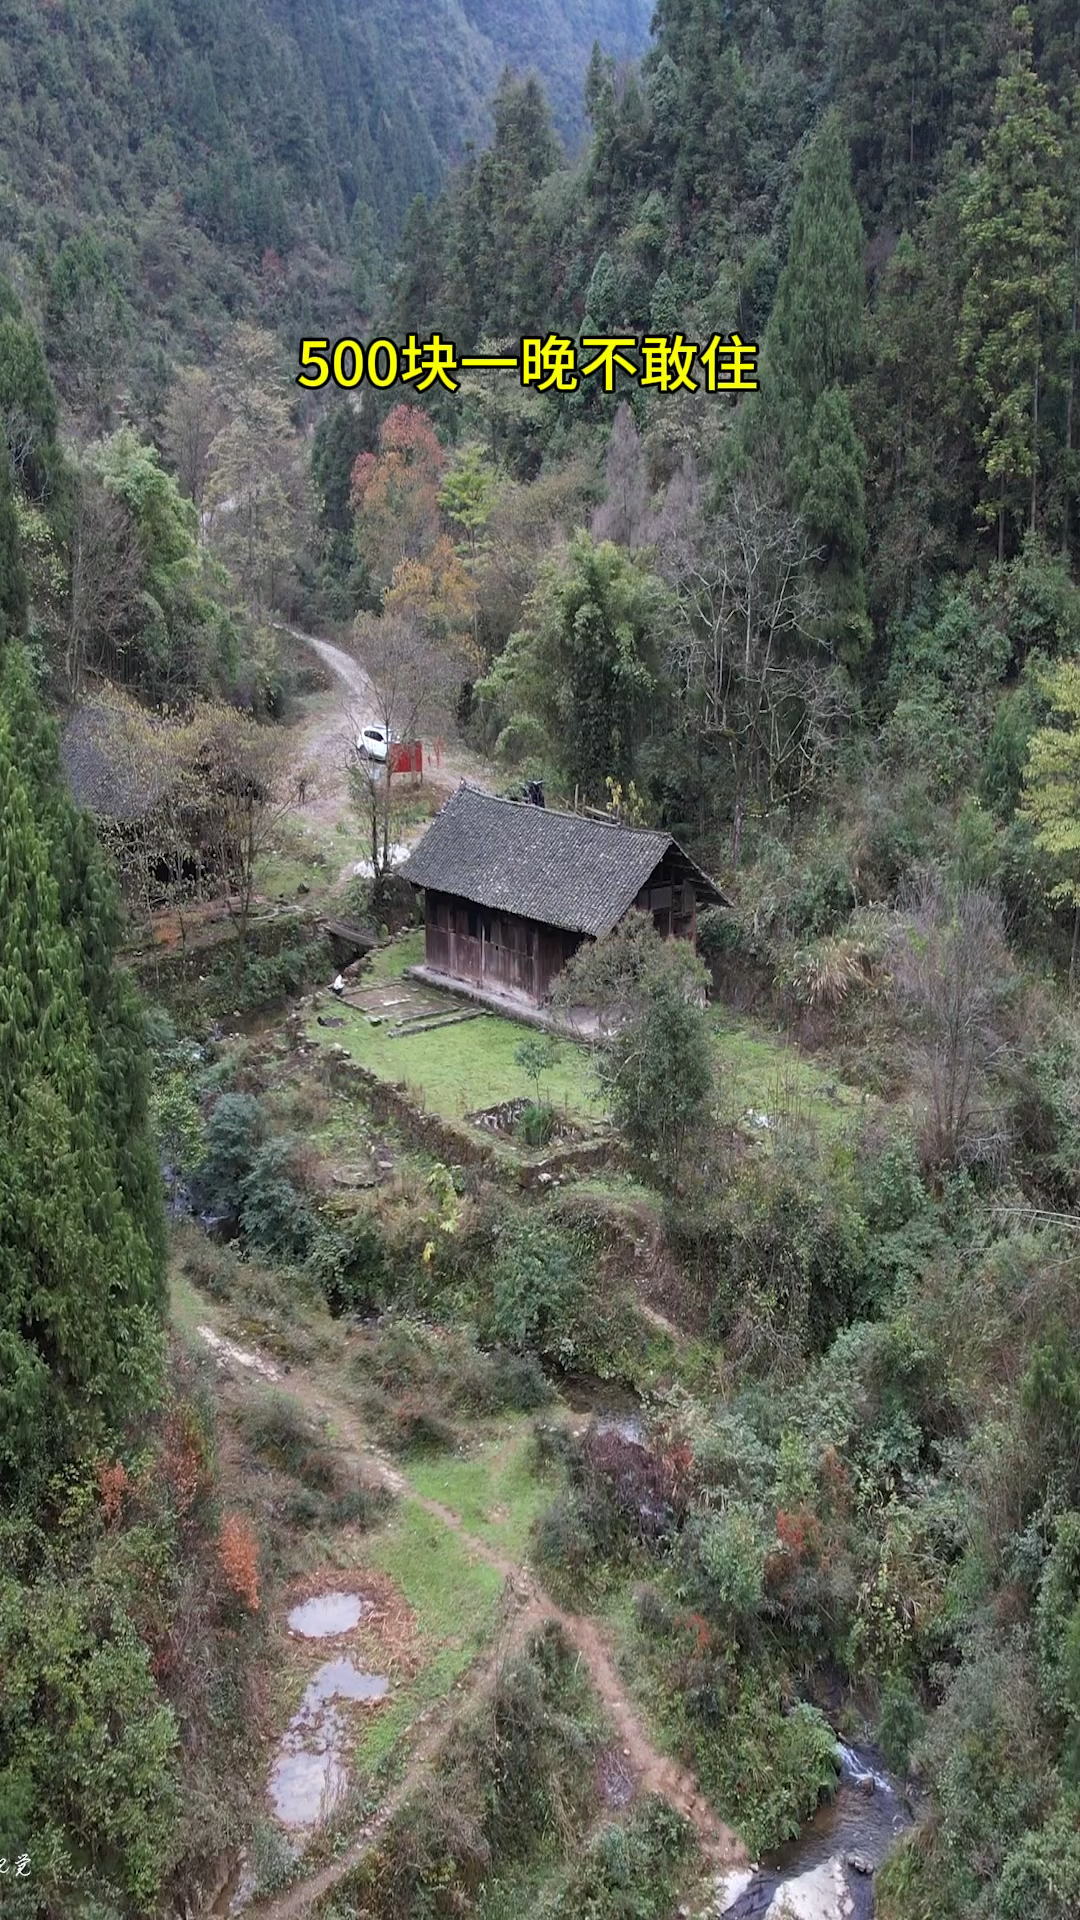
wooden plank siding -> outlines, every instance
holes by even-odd
[[[641,910],[651,913],[658,932],[664,937],[674,937],[696,942],[696,895],[692,882],[685,877],[685,869],[677,856],[669,854],[654,871],[645,887],[641,889],[634,903]]]
[[[429,889],[425,892],[425,962],[432,968],[473,985],[523,995],[536,1005],[545,999],[554,980],[580,943],[582,936],[542,925],[517,916],[495,912]]]

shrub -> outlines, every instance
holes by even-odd
[[[548,1145],[552,1137],[555,1121],[554,1109],[548,1104],[529,1102],[519,1114],[514,1130],[527,1145],[538,1148]]]
[[[553,1584],[561,1584],[566,1591],[572,1592],[582,1587],[602,1570],[598,1562],[622,1559],[629,1543],[629,1537],[612,1502],[601,1490],[576,1487],[560,1495],[533,1525],[534,1554],[539,1564],[547,1570]]]
[[[325,965],[325,945],[321,938],[283,947],[274,955],[245,954],[238,969],[234,956],[224,956],[212,969],[207,999],[215,999],[220,1006],[245,1012],[255,1011],[298,994],[322,976]]]
[[[259,1609],[258,1568],[258,1540],[250,1523],[244,1517],[234,1513],[227,1513],[223,1518],[219,1534],[218,1553],[222,1575],[227,1589],[250,1613]]]
[[[758,1523],[750,1509],[733,1503],[721,1512],[696,1516],[684,1534],[684,1563],[690,1583],[696,1589],[702,1610],[718,1624],[744,1633],[757,1618],[764,1600],[765,1546]]]
[[[701,1290],[712,1292],[711,1328],[746,1364],[783,1373],[796,1370],[810,1348],[824,1349],[838,1327],[868,1308],[865,1224],[843,1184],[825,1182],[816,1163],[789,1154],[745,1162],[719,1196],[682,1212],[672,1223],[673,1250],[685,1263],[699,1270]]]
[[[316,1227],[314,1213],[290,1177],[291,1144],[283,1140],[272,1140],[261,1147],[254,1156],[249,1170],[240,1182],[240,1220],[243,1233],[249,1244],[281,1261],[302,1261],[310,1250]]]
[[[575,1450],[575,1442],[569,1430],[560,1422],[553,1424],[543,1421],[536,1421],[533,1425],[531,1438],[530,1461],[533,1471],[538,1475],[544,1475],[558,1469],[568,1469]]]
[[[376,926],[388,928],[391,933],[416,924],[418,916],[417,897],[410,882],[395,870],[380,875],[372,884],[371,897],[371,914]]]
[[[501,1235],[492,1273],[492,1329],[500,1342],[518,1351],[529,1349],[570,1365],[577,1354],[573,1330],[583,1313],[585,1305],[584,1289],[574,1247],[566,1236],[542,1222],[524,1218],[508,1226]]]
[[[228,1220],[239,1220],[243,1195],[243,1184],[250,1172],[264,1137],[265,1125],[259,1101],[247,1093],[222,1093],[215,1103],[205,1127],[205,1150],[203,1158],[192,1177],[192,1201],[198,1211]]]
[[[495,1349],[488,1358],[494,1400],[493,1411],[509,1410],[527,1412],[548,1404],[554,1396],[552,1387],[535,1357],[530,1354],[521,1355],[507,1350]]]
[[[0,1574],[0,1665],[4,1678],[0,1699],[0,1857],[13,1858],[28,1850],[43,1871],[33,1890],[55,1912],[72,1912],[71,1892],[83,1883],[83,1863],[93,1861],[93,1889],[114,1911],[157,1912],[179,1804],[177,1719],[154,1685],[149,1651],[126,1612],[123,1598],[90,1573],[73,1578],[68,1568],[62,1581],[42,1579],[27,1587]]]
[[[613,1431],[592,1429],[586,1436],[582,1450],[582,1471],[584,1484],[601,1489],[614,1506],[621,1520],[644,1539],[656,1541],[675,1530],[685,1516],[685,1496],[681,1482],[667,1460],[648,1448]]]
[[[674,1910],[681,1889],[698,1852],[693,1826],[666,1801],[652,1794],[635,1805],[625,1822],[601,1826],[561,1890],[538,1909],[537,1920],[665,1920]]]
[[[386,1304],[390,1283],[390,1267],[386,1239],[378,1223],[369,1212],[358,1212],[345,1228],[323,1226],[314,1236],[309,1259],[310,1268],[323,1289],[330,1312],[336,1317],[346,1314],[363,1315],[376,1311]]]
[[[260,1391],[243,1406],[240,1417],[240,1427],[247,1444],[277,1468],[291,1475],[313,1491],[329,1491],[335,1484],[333,1461],[326,1451],[301,1403],[282,1391]]]
[[[925,1729],[925,1717],[909,1684],[902,1676],[893,1674],[885,1683],[879,1708],[877,1736],[881,1750],[890,1769],[899,1774],[906,1772],[912,1751]]]
[[[675,1614],[672,1605],[654,1586],[646,1584],[636,1588],[634,1595],[635,1615],[639,1629],[646,1634],[665,1640],[674,1628]]]
[[[680,980],[657,974],[642,1010],[610,1042],[599,1066],[613,1116],[635,1154],[655,1172],[660,1184],[670,1191],[677,1187],[685,1149],[692,1132],[703,1123],[709,1110],[713,1088],[711,1032],[704,1008],[687,999]]]
[[[195,1286],[217,1301],[228,1301],[234,1296],[241,1274],[241,1262],[234,1248],[218,1245],[205,1238],[199,1229],[199,1238],[182,1257],[182,1270]]]
[[[497,1348],[488,1355],[462,1343],[460,1347],[447,1352],[447,1395],[454,1406],[482,1416],[508,1411],[532,1411],[553,1399],[553,1390],[536,1358],[530,1354],[519,1354],[507,1349]]]
[[[786,917],[788,936],[797,940],[820,940],[836,933],[850,914],[855,898],[849,861],[834,844],[812,854],[808,861],[799,868],[800,878],[788,906]]]
[[[342,919],[351,924],[366,927],[370,926],[373,917],[372,898],[372,879],[363,875],[352,875],[341,890],[339,897]]]
[[[426,1407],[411,1398],[407,1398],[389,1410],[382,1429],[387,1444],[395,1451],[403,1455],[455,1450],[458,1437],[452,1426]]]
[[[394,1497],[387,1487],[366,1485],[356,1486],[332,1497],[327,1504],[327,1518],[331,1526],[354,1526],[365,1531],[377,1525],[384,1517]]]
[[[1080,1831],[1075,1807],[1064,1804],[1051,1815],[1044,1827],[1026,1833],[1004,1863],[997,1891],[995,1920],[1057,1920],[1073,1920],[1080,1911]]]
[[[1046,1803],[1049,1780],[1038,1697],[1019,1648],[992,1645],[981,1638],[970,1643],[966,1659],[953,1678],[917,1755],[938,1806],[938,1857],[951,1861],[969,1911],[977,1902],[982,1885],[992,1884],[1006,1857]]]
[[[799,1006],[837,1010],[856,990],[868,987],[873,979],[873,965],[867,950],[861,942],[849,937],[834,937],[818,941],[814,946],[796,951],[780,982]]]

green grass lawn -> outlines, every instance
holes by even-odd
[[[457,1514],[466,1530],[509,1558],[524,1558],[532,1520],[551,1503],[554,1488],[531,1472],[528,1456],[532,1428],[526,1420],[519,1420],[509,1429],[487,1438],[466,1456],[441,1455],[409,1460],[408,1480],[420,1495],[436,1500]]]
[[[530,1083],[513,1058],[527,1031],[520,1023],[490,1013],[445,1029],[392,1039],[388,1027],[371,1027],[362,1013],[343,1007],[344,1026],[334,1036],[358,1062],[392,1082],[405,1082],[424,1106],[450,1119],[530,1092]],[[862,1093],[838,1080],[822,1063],[802,1053],[783,1036],[718,1008],[712,1014],[721,1111],[737,1123],[750,1111],[789,1125],[812,1124],[827,1134],[838,1132],[865,1101]],[[559,1040],[559,1063],[543,1082],[542,1092],[561,1110],[580,1118],[599,1118],[603,1113],[588,1050],[572,1040]],[[387,984],[423,959],[423,932],[416,930],[376,951],[363,974],[363,984]],[[323,1032],[311,1021],[310,1037],[322,1040]],[[447,1008],[462,1004],[447,994]]]
[[[424,1706],[444,1697],[494,1632],[503,1580],[497,1570],[481,1560],[440,1520],[425,1513],[416,1501],[406,1497],[399,1503],[387,1525],[365,1540],[365,1559],[393,1579],[416,1614],[418,1631],[427,1655],[417,1673],[393,1695],[392,1702],[372,1719],[356,1750],[360,1765],[372,1770],[384,1763]]]
[[[424,933],[422,928],[417,928],[376,949],[368,958],[361,977],[361,985],[382,984],[401,977],[405,970],[421,963],[424,957]]]
[[[864,1094],[838,1080],[826,1066],[802,1053],[781,1034],[771,1032],[744,1019],[736,1020],[719,1008],[713,1016],[721,1111],[738,1121],[745,1117],[747,1110],[793,1126],[808,1122],[827,1132],[838,1132],[864,1103]]]
[[[489,1013],[440,1030],[392,1039],[388,1026],[372,1027],[362,1012],[342,1005],[340,1015],[347,1023],[333,1035],[356,1061],[391,1082],[405,1082],[423,1105],[449,1119],[459,1119],[469,1112],[531,1093],[531,1083],[514,1059],[515,1051],[530,1034],[527,1026]],[[542,1094],[560,1110],[579,1117],[599,1116],[603,1110],[594,1087],[588,1052],[573,1041],[559,1041],[557,1065],[542,1081]],[[362,977],[361,985],[388,983],[423,958],[423,933],[418,932],[377,951]],[[312,1039],[325,1038],[312,1017],[309,1030]],[[463,1004],[448,994],[445,998],[448,1011]]]

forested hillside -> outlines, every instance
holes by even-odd
[[[103,252],[94,281],[82,276],[81,301],[102,284],[117,304],[112,341],[137,408],[152,410],[165,376],[162,349],[203,357],[219,343],[230,316],[257,314],[298,327],[318,312],[339,321],[368,300],[386,247],[415,192],[436,192],[448,163],[486,135],[491,97],[503,65],[534,66],[551,82],[559,130],[573,144],[582,130],[580,75],[596,35],[618,56],[641,49],[649,15],[643,0],[514,8],[436,0],[421,10],[390,0],[204,5],[198,0],[78,0],[50,9],[12,0],[0,24],[0,80],[6,105],[0,136],[0,264],[28,295],[64,304],[74,290],[56,284],[56,253],[92,231]]]
[[[658,0],[651,28],[637,0],[306,0],[0,0],[0,1857],[29,1863],[0,1888],[20,1920],[167,1920],[204,1909],[339,1920],[670,1920],[673,1912],[779,1920],[782,1878],[812,1859],[795,1908],[827,1920],[1077,1920],[1080,1889],[1080,19],[1074,1]],[[675,939],[672,899],[577,951],[536,1033],[411,975],[423,947],[402,855],[463,775],[499,793],[672,833],[728,903],[696,915],[697,956]],[[356,1602],[363,1688],[322,1725],[325,1801],[291,1825],[278,1792],[321,1669],[293,1613],[325,1597]],[[336,341],[416,337],[462,356],[531,361],[379,386]],[[734,332],[755,351],[757,383],[737,391],[702,376]],[[343,378],[303,392],[295,379],[306,337]],[[425,744],[424,786],[394,768],[391,735]],[[625,357],[610,386],[579,368],[608,339]]]

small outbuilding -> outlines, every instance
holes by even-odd
[[[557,975],[584,940],[608,934],[634,907],[650,912],[661,935],[695,941],[698,906],[732,904],[667,831],[629,827],[606,819],[495,797],[464,782],[445,804],[399,871],[424,894],[426,974],[475,992],[512,997],[539,1007],[547,998]]]

